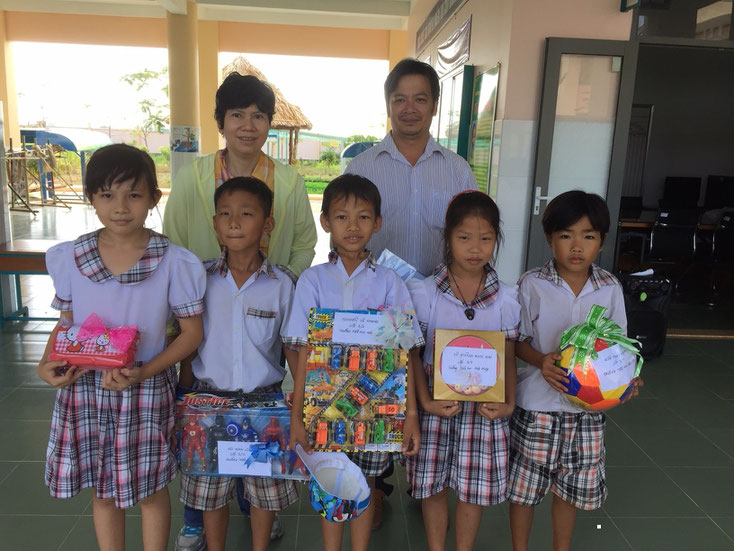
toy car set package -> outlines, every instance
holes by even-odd
[[[505,403],[505,391],[505,334],[501,331],[483,331],[436,329],[434,343],[433,398],[437,400],[449,400]]]
[[[309,475],[304,464],[295,452],[288,450],[288,440],[290,425],[290,413],[282,394],[247,394],[239,392],[188,392],[180,389],[176,398],[175,427],[175,448],[183,474],[217,476],[254,476],[309,480]]]
[[[310,311],[304,410],[304,421],[312,448],[321,451],[400,451],[402,447],[402,430],[405,419],[406,382],[408,351],[415,339],[411,315],[392,309],[381,311],[351,311],[315,308]]]
[[[98,315],[93,313],[88,316],[81,326],[59,326],[56,331],[52,348],[47,359],[67,361],[69,365],[101,370],[128,367],[134,365],[139,337],[137,326],[126,326],[107,328],[102,320]]]
[[[635,385],[634,379],[639,376],[643,361],[640,352],[640,343],[633,339],[626,337],[620,326],[613,321],[603,316],[607,308],[593,304],[584,323],[572,327],[563,332],[559,349],[561,359],[555,363],[565,370],[569,383],[565,396],[570,402],[584,409],[592,411],[603,411],[620,404],[632,391]]]

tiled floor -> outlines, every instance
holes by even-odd
[[[641,397],[609,413],[607,433],[609,498],[602,510],[579,515],[574,542],[574,550],[705,551],[734,550],[734,341],[700,341],[670,340],[663,357],[644,365],[643,374],[646,382]],[[7,323],[0,333],[0,501],[0,550],[86,550],[95,548],[89,490],[70,500],[52,500],[43,483],[43,462],[54,392],[36,378],[35,365],[42,354],[52,323]],[[394,478],[396,490],[386,503],[384,526],[374,533],[370,548],[426,550],[419,504],[405,494],[404,472],[399,468]],[[303,499],[282,514],[286,535],[272,549],[304,550],[320,548],[319,519]],[[45,212],[31,223],[28,216],[13,213],[14,237],[73,237],[81,233],[80,226],[92,220],[77,207],[73,215],[55,214],[64,221],[52,227]],[[506,505],[485,509],[476,549],[511,549]],[[532,550],[550,549],[550,513],[548,500],[538,508],[531,543]],[[36,315],[44,308],[52,291],[48,279],[40,278],[26,282],[26,295]],[[249,522],[233,510],[227,549],[249,549]],[[127,527],[128,549],[141,549],[139,508],[132,509]],[[178,481],[170,485],[173,507],[172,534],[181,524],[182,509],[176,498]]]

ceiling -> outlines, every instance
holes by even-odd
[[[195,0],[199,20],[208,20],[262,23],[392,30],[405,29],[413,0]],[[0,0],[0,9],[9,11],[163,18],[167,11],[176,14],[186,14],[187,0]]]

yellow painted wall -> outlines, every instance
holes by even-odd
[[[7,40],[14,41],[43,42],[150,47],[167,48],[166,19],[81,15],[53,14],[18,12],[5,12],[8,32]]]
[[[282,25],[273,25],[231,22],[219,22],[219,49],[223,52],[240,52],[291,55],[314,56],[371,59],[388,59],[389,41],[390,31],[321,27]]]

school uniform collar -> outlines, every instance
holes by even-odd
[[[365,251],[369,253],[365,261],[365,266],[375,272],[376,268],[376,260],[373,254],[368,250]],[[328,255],[328,260],[331,264],[338,265],[339,255],[336,249],[332,248]]]
[[[105,267],[101,259],[98,246],[98,240],[101,229],[78,237],[74,242],[74,256],[75,262],[81,274],[94,282],[99,283],[114,279],[123,284],[134,284],[145,280],[155,271],[166,253],[169,243],[168,237],[149,229],[149,240],[145,252],[135,265],[125,273],[115,276]]]
[[[589,279],[595,291],[598,290],[603,286],[608,285],[614,285],[618,283],[617,279],[609,272],[592,263],[589,269]],[[550,281],[559,286],[563,286],[564,280],[560,276],[557,271],[554,258],[550,258],[537,273],[536,277],[545,280]]]
[[[396,160],[402,160],[403,162],[407,162],[404,155],[399,151],[392,137],[392,132],[389,132],[383,140],[374,146],[378,156],[382,153],[386,153]],[[418,160],[419,162],[431,156],[432,154],[437,153],[444,156],[444,150],[430,135],[423,153]]]
[[[210,275],[218,273],[224,278],[226,278],[229,272],[227,260],[227,250],[224,246],[221,255],[215,260],[209,261],[211,262],[207,267],[207,274]],[[262,260],[262,264],[255,272],[255,279],[257,279],[262,273],[273,279],[278,279],[273,266],[268,261],[266,256],[260,251],[260,256]]]
[[[485,277],[484,287],[474,300],[467,304],[468,307],[487,308],[497,297],[499,290],[500,284],[498,276],[495,270],[488,264],[484,265]],[[448,295],[460,300],[460,298],[455,296],[451,288],[447,264],[441,263],[434,271],[433,276],[434,282],[440,292]]]

